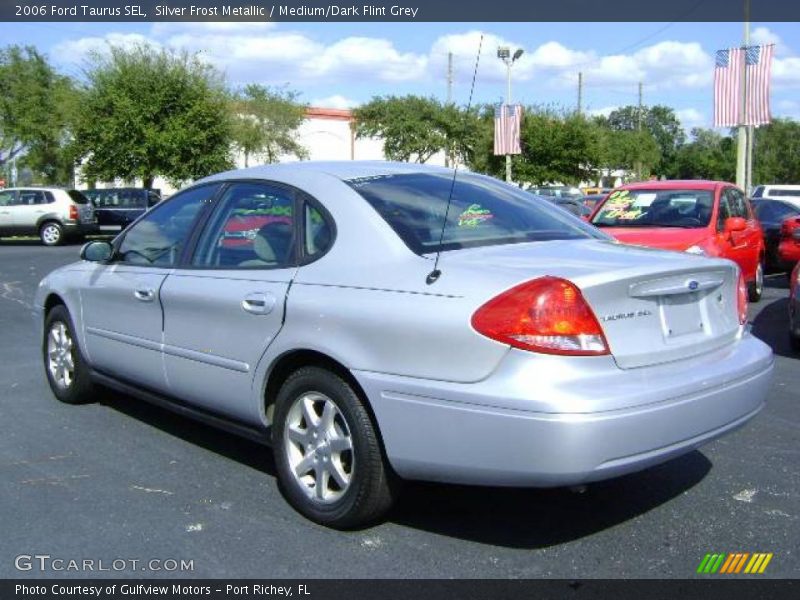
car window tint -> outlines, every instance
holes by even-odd
[[[733,215],[733,210],[731,206],[730,196],[727,190],[726,190],[721,194],[718,212],[717,227],[718,231],[723,231],[725,221]]]
[[[743,194],[740,190],[733,188],[729,188],[727,192],[729,196],[729,204],[731,211],[731,216],[744,218],[745,219],[750,219],[751,217],[748,207]]]
[[[72,200],[74,202],[78,204],[89,204],[89,199],[84,195],[80,192],[76,190],[68,190],[68,194]]]
[[[528,192],[504,184],[488,177],[461,174],[454,183],[452,173],[435,173],[420,173],[372,176],[352,179],[346,182],[372,206],[411,250],[418,254],[468,247],[561,239],[606,238],[604,234],[549,203],[536,202]]]
[[[0,192],[0,206],[6,206],[13,205],[15,198],[14,192],[9,191]]]
[[[294,238],[294,193],[283,188],[257,183],[234,183],[225,190],[220,201],[220,208],[203,233],[192,261],[194,266],[222,268],[283,268],[295,263]]]
[[[753,194],[753,198],[758,198],[762,197],[764,189],[764,187],[762,186],[757,186],[754,191]]]
[[[800,188],[796,189],[775,189],[771,190],[769,195],[775,197],[800,197]]]
[[[122,263],[167,267],[175,265],[186,242],[195,221],[204,205],[212,199],[219,186],[207,185],[188,190],[175,196],[169,201],[148,213],[127,232],[117,251],[117,259]]]
[[[28,206],[47,203],[47,199],[44,191],[38,190],[25,190],[19,192],[18,204]]]
[[[306,203],[304,207],[304,234],[305,244],[304,249],[306,257],[313,257],[324,253],[330,245],[332,240],[331,226],[325,219],[319,210],[310,204]]]

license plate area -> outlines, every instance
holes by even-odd
[[[698,293],[689,293],[677,295],[662,296],[660,300],[660,310],[663,335],[668,340],[690,336],[703,335],[707,329],[707,324],[701,306],[701,300]]]

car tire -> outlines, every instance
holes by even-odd
[[[748,300],[753,303],[759,302],[763,294],[764,280],[764,264],[763,258],[759,260],[756,271],[756,275],[753,281],[748,284]]]
[[[282,492],[290,504],[303,515],[319,524],[338,529],[351,529],[365,526],[380,519],[393,504],[398,482],[385,457],[377,429],[363,401],[350,384],[333,372],[317,367],[303,367],[289,376],[282,386],[276,398],[273,432],[275,462]]]
[[[61,225],[53,220],[45,223],[40,227],[39,236],[42,242],[46,246],[57,246],[61,244],[64,238],[63,229]]]
[[[89,369],[81,353],[68,310],[62,305],[57,305],[50,310],[46,317],[42,345],[43,364],[50,388],[59,401],[69,404],[80,404],[93,401],[94,391]]]

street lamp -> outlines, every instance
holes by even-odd
[[[507,68],[507,86],[506,105],[509,106],[511,102],[511,68],[516,61],[522,56],[524,50],[520,48],[515,50],[512,56],[509,46],[501,46],[497,48],[497,57],[504,62]],[[506,153],[506,181],[510,183],[512,178],[511,161],[511,155]]]

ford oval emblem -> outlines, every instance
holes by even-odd
[[[698,281],[692,280],[688,282],[688,288],[690,291],[694,291],[698,289],[699,285]]]

